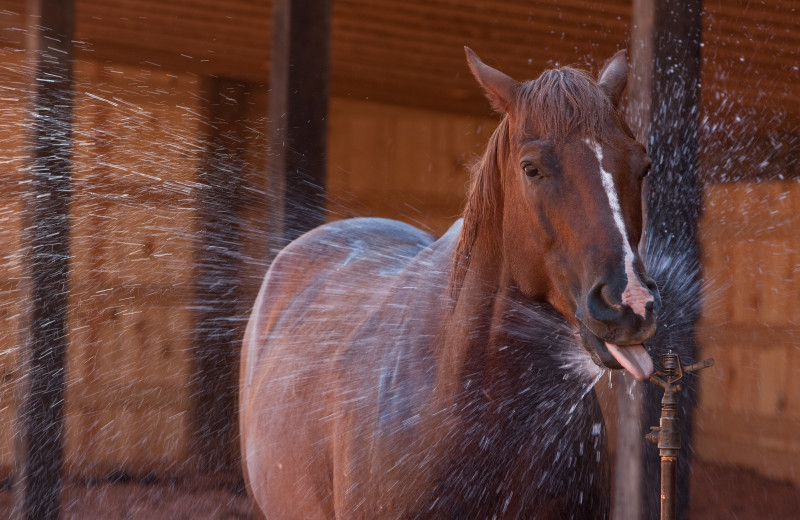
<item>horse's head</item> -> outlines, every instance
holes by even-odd
[[[528,297],[548,302],[572,322],[579,333],[583,344],[598,364],[611,368],[626,368],[638,379],[648,378],[653,363],[641,344],[653,335],[661,302],[655,283],[647,276],[638,249],[643,226],[642,183],[651,163],[643,146],[636,141],[617,108],[628,77],[625,51],[619,52],[603,67],[597,82],[585,72],[570,68],[545,71],[537,80],[521,83],[482,63],[472,51],[467,49],[468,64],[495,109],[505,115],[480,166],[465,216],[465,228],[470,228],[470,205],[492,204],[497,247],[502,253],[505,276]]]

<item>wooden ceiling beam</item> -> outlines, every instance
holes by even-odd
[[[162,70],[193,74],[199,76],[225,76],[263,84],[268,81],[269,63],[265,63],[259,67],[254,66],[253,60],[227,57],[223,60],[217,60],[212,57],[205,61],[197,57],[190,59],[183,57],[179,53],[131,46],[113,42],[95,41],[93,45],[87,49],[78,48],[75,53],[78,60],[95,61],[100,63],[150,67],[154,67]]]
[[[510,1],[488,3],[480,0],[462,1],[455,7],[452,2],[413,1],[399,2],[366,2],[362,0],[339,0],[339,7],[351,6],[355,10],[362,13],[374,6],[378,6],[381,12],[390,12],[397,13],[404,12],[413,13],[424,19],[435,17],[446,19],[454,19],[472,18],[482,25],[486,24],[488,19],[502,20],[503,25],[521,20],[529,20],[535,13],[539,20],[548,20],[562,24],[582,24],[595,16],[603,16],[628,22],[631,11],[630,2],[624,1],[596,3],[598,2],[552,1],[550,7],[541,2],[534,6],[530,3]]]
[[[627,36],[629,24],[626,19],[619,19],[614,16],[587,20],[586,16],[566,17],[548,16],[532,19],[526,16],[518,16],[514,13],[505,12],[498,16],[497,20],[503,20],[502,24],[493,25],[486,22],[492,16],[482,12],[466,13],[439,14],[401,9],[362,11],[345,5],[339,7],[334,20],[334,27],[344,27],[355,32],[374,33],[376,30],[379,36],[394,35],[409,35],[437,42],[467,37],[491,41],[509,41],[517,44],[521,41],[537,42],[540,29],[544,27],[555,27],[566,33],[597,40],[616,30]]]
[[[629,0],[608,0],[599,4],[588,0],[550,0],[533,4],[516,0],[500,0],[490,3],[479,0],[335,0],[332,8],[332,90],[335,94],[434,107],[484,114],[485,106],[466,69],[461,47],[469,44],[486,59],[519,80],[532,79],[554,63],[575,65],[595,69],[618,48],[627,43],[631,29],[631,4]],[[76,32],[82,43],[77,52],[79,59],[154,66],[193,74],[229,76],[260,83],[268,82],[272,2],[227,1],[223,12],[218,1],[206,0],[132,0],[110,4],[99,0],[78,0]],[[783,110],[790,114],[800,111],[796,91],[800,34],[796,30],[800,1],[772,1],[767,5],[707,3],[704,7],[704,88],[710,92],[735,88],[748,102]],[[21,49],[21,32],[13,27],[21,21],[25,0],[0,0],[0,41]]]
[[[237,31],[219,31],[221,24],[220,16],[215,13],[188,9],[177,9],[169,3],[159,3],[142,14],[138,14],[119,4],[82,2],[76,13],[78,25],[90,24],[134,27],[145,32],[157,32],[157,27],[166,27],[168,31],[184,33],[198,39],[223,37],[233,40],[245,40],[259,35],[268,40],[263,31],[269,29],[269,17],[271,10],[263,9],[234,16],[224,15],[226,22],[236,27]],[[148,4],[143,0],[136,0],[140,4]]]
[[[765,23],[772,25],[790,27],[794,33],[797,26],[797,14],[800,10],[800,2],[793,0],[780,0],[768,4],[761,2],[761,8],[753,8],[749,2],[742,2],[738,3],[730,2],[715,4],[708,1],[704,6],[705,24],[725,18],[730,19],[739,24],[746,23]]]

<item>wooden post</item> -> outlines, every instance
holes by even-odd
[[[651,483],[643,478],[643,451],[648,448],[644,446],[642,430],[644,418],[644,394],[643,383],[637,381],[627,372],[617,371],[612,375],[617,401],[617,417],[614,483],[614,495],[612,516],[613,520],[642,520],[643,504],[643,489]]]
[[[687,361],[695,359],[696,350],[694,330],[700,311],[700,274],[697,223],[701,209],[701,190],[697,177],[699,145],[699,128],[702,17],[703,0],[642,0],[633,26],[651,27],[632,46],[642,45],[643,50],[634,64],[634,70],[646,75],[649,67],[650,87],[646,96],[649,128],[647,132],[649,154],[654,162],[647,189],[647,219],[645,260],[649,273],[659,284],[663,302],[659,329],[648,345],[655,360],[670,347]],[[692,411],[696,396],[693,375],[686,378],[680,397],[679,412],[683,445],[679,454],[678,477],[678,519],[687,516],[689,500],[689,475]],[[642,434],[659,421],[661,391],[657,386],[647,384],[645,388],[645,415]],[[644,518],[657,518],[660,500],[658,483],[647,479],[645,485]],[[660,462],[657,450],[644,446],[644,476],[658,475]]]
[[[240,189],[246,160],[245,128],[243,121],[246,108],[246,84],[233,80],[215,78],[207,80],[209,121],[206,149],[198,177],[197,211],[198,215],[193,304],[195,329],[194,338],[191,418],[192,430],[191,451],[197,469],[202,472],[224,473],[234,471],[238,459],[236,417],[236,408],[238,355],[246,317],[241,315],[240,295],[241,215],[242,197]]]
[[[644,487],[652,484],[643,477],[644,450],[649,448],[643,443],[644,411],[645,383],[638,382],[627,372],[619,371],[612,375],[617,399],[617,417],[614,483],[614,495],[612,516],[613,520],[641,520],[643,516]],[[631,67],[627,88],[628,104],[628,121],[639,142],[648,143],[651,113],[651,93],[653,61],[653,0],[632,0],[633,19],[629,52]]]
[[[330,47],[330,0],[276,0],[273,4],[273,40],[270,85],[270,174],[273,181],[283,186],[284,221],[283,237],[288,242],[304,232],[323,223],[325,219],[325,189]]]
[[[26,278],[23,283],[25,312],[23,320],[20,377],[17,388],[19,401],[15,438],[16,451],[14,481],[14,518],[43,520],[58,519],[61,493],[61,474],[63,463],[63,423],[69,275],[69,257],[72,126],[72,38],[74,26],[74,8],[72,0],[29,0],[27,7],[27,52],[32,73],[30,84],[32,105],[27,125],[30,131],[28,145],[28,190],[24,197],[24,238]]]

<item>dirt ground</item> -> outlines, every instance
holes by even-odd
[[[146,482],[134,481],[113,483],[107,482],[67,482],[63,498],[62,519],[67,520],[236,520],[253,519],[248,498],[239,484],[230,481],[222,483],[209,480],[186,480],[158,481],[152,479]],[[713,465],[696,461],[693,469],[691,519],[779,520],[800,518],[800,490],[789,484],[768,480],[749,471]],[[5,489],[0,492],[0,518],[9,518],[12,504],[11,492]]]

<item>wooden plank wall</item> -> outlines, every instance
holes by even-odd
[[[716,366],[702,373],[699,406],[696,412],[696,451],[699,457],[728,465],[742,465],[770,477],[792,481],[800,487],[800,442],[797,431],[800,420],[800,264],[800,182],[792,180],[710,185],[705,190],[705,213],[700,225],[703,248],[703,270],[706,283],[704,313],[698,331],[702,355],[716,358]]]
[[[17,376],[20,305],[19,279],[22,274],[21,265],[21,252],[22,209],[20,184],[23,179],[22,175],[24,135],[21,130],[25,98],[21,90],[24,83],[23,71],[24,53],[0,49],[0,74],[4,79],[3,84],[7,87],[0,95],[0,149],[0,241],[3,245],[0,255],[0,478],[5,478],[13,462],[13,428],[16,411],[14,389]]]
[[[194,210],[193,183],[201,150],[198,78],[129,67],[107,66],[84,62],[76,72],[75,151],[74,193],[71,211],[73,222],[73,256],[70,309],[70,346],[67,369],[67,467],[72,473],[95,474],[111,471],[146,473],[154,468],[167,469],[183,460],[186,452],[189,366],[192,324],[188,304],[191,300]]]
[[[470,177],[470,167],[483,151],[490,136],[499,120],[464,116],[335,98],[331,107],[331,118],[328,177],[330,219],[354,216],[375,216],[400,219],[441,235],[458,217],[463,206]]]

